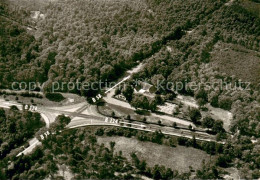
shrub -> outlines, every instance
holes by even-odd
[[[62,94],[58,93],[46,93],[46,95],[45,95],[47,99],[49,99],[51,101],[59,102],[65,99]]]
[[[189,112],[190,119],[191,119],[193,123],[198,123],[199,119],[200,121],[201,115],[201,114],[199,110],[195,108],[192,108]]]
[[[217,103],[219,103],[219,107],[225,110],[230,110],[232,105],[232,100],[229,98],[224,98],[220,100],[219,98],[219,102]]]

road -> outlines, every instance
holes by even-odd
[[[144,124],[140,122],[129,122],[129,120],[121,119],[117,120],[112,118],[106,117],[98,113],[96,107],[87,103],[87,102],[80,103],[66,106],[57,107],[37,106],[37,112],[39,112],[44,120],[47,128],[54,122],[57,116],[63,114],[68,116],[72,119],[70,123],[65,127],[70,129],[75,128],[87,126],[111,126],[127,128],[136,129],[136,130],[152,132],[159,131],[166,135],[170,135],[180,137],[185,137],[190,139],[194,137],[198,140],[207,141],[215,141],[215,137],[206,133],[197,132],[189,131],[191,130],[176,129],[172,127],[166,127],[158,125],[152,124]],[[140,64],[140,65],[128,72],[130,74],[114,86],[106,91],[107,97],[104,97],[104,100],[109,103],[126,108],[130,109],[134,109],[130,104],[113,98],[115,88],[124,82],[131,78],[131,75],[139,71],[144,64]],[[194,124],[188,121],[173,117],[164,115],[160,115],[153,113],[151,115],[158,118],[168,120],[187,126],[191,124],[193,127],[197,127]],[[18,107],[22,111],[22,105],[18,103],[5,101],[4,99],[0,99],[0,107],[7,108],[14,105]],[[18,156],[22,154],[27,154],[31,152],[35,147],[42,143],[37,139],[35,139],[28,148],[18,154]]]
[[[119,100],[114,98],[113,97],[115,89],[111,90],[108,94],[107,97],[102,98],[107,102],[107,103],[123,107],[127,109],[135,110],[136,109],[132,107],[129,103],[122,101]],[[181,124],[185,126],[189,126],[190,125],[195,128],[196,126],[196,125],[189,121],[175,117],[170,116],[166,115],[161,115],[153,113],[151,113],[151,116],[158,118],[162,119],[160,120],[165,120],[175,122],[179,124]]]
[[[145,64],[141,63],[140,64],[131,70],[127,71],[127,72],[129,75],[124,78],[122,79],[124,80],[122,80],[112,87],[105,92],[105,94],[109,93],[112,89],[113,90],[118,86],[127,80],[131,78],[132,74],[139,72]]]
[[[114,98],[113,97],[114,93],[115,95],[115,90],[117,86],[118,86],[127,80],[130,79],[133,74],[139,72],[145,64],[141,63],[140,64],[131,70],[130,70],[126,72],[130,75],[127,76],[122,80],[115,85],[111,88],[106,91],[105,94],[107,94],[107,96],[103,98],[107,103],[113,104],[124,107],[130,109],[135,110],[130,104],[116,99]]]
[[[37,112],[41,113],[42,116],[45,121],[48,127],[54,121],[54,117],[56,117],[63,114],[72,117],[71,123],[66,127],[70,129],[87,126],[111,126],[127,128],[136,129],[136,130],[152,132],[159,131],[166,135],[170,135],[180,137],[193,138],[194,135],[197,140],[206,141],[215,141],[215,137],[206,133],[196,132],[180,129],[176,129],[172,127],[168,127],[152,124],[144,124],[141,122],[129,122],[129,120],[121,119],[117,120],[112,118],[106,117],[98,113],[95,106],[84,103],[79,103],[81,104],[76,104],[72,106],[54,107],[37,106]],[[18,103],[14,102],[6,101],[0,98],[0,107],[9,108],[14,105],[20,107],[19,109],[22,110],[22,105]],[[36,139],[30,146],[20,153],[18,155],[30,153],[35,147],[42,143]],[[182,123],[186,125],[188,124],[187,121],[180,120],[178,119],[173,120],[181,124]],[[174,119],[169,116],[154,115],[161,117]]]
[[[23,153],[25,155],[31,153],[35,147],[39,146],[40,144],[41,146],[41,142],[36,138],[33,138],[32,143],[31,142],[29,147],[25,149],[16,156],[17,157],[22,155]]]
[[[176,129],[172,127],[165,127],[157,125],[151,124],[144,124],[140,122],[128,122],[128,120],[126,120],[120,119],[119,122],[111,122],[101,121],[93,119],[77,119],[73,121],[66,127],[70,129],[71,129],[88,126],[111,126],[127,128],[134,129],[141,131],[155,132],[160,130],[163,134],[168,135],[170,135],[180,137],[185,137],[191,139],[193,138],[193,136],[198,140],[204,141],[211,142],[215,141],[215,136],[207,134],[208,133],[198,132],[194,132],[187,130],[180,129]],[[219,142],[222,143],[224,142]]]
[[[139,72],[144,65],[145,64],[140,64],[140,65],[133,69],[134,70],[129,71],[129,75],[126,77],[121,81],[111,88],[105,92],[107,95],[107,96],[103,98],[107,103],[123,107],[127,109],[135,110],[129,103],[122,101],[119,100],[114,98],[113,95],[114,97],[116,87],[118,86],[127,80],[131,78],[132,74]],[[151,113],[151,116],[159,118],[162,120],[166,120],[178,123],[179,124],[181,124],[185,126],[189,126],[190,125],[195,128],[196,126],[195,124],[189,121],[175,117],[170,116],[166,115],[161,115],[153,113]]]
[[[105,94],[106,94],[117,87],[118,86],[127,80],[131,78],[131,75],[130,75],[126,77],[115,85],[106,91]]]
[[[104,116],[98,113],[95,107],[95,106],[88,105],[84,104],[80,104],[83,106],[81,107],[80,108],[78,104],[78,109],[73,112],[65,106],[63,107],[65,108],[49,107],[43,107],[39,106],[37,111],[43,112],[41,113],[53,115],[54,114],[58,115],[59,114],[63,114],[71,117],[72,119],[71,123],[66,127],[70,128],[81,127],[89,125],[103,125],[116,126],[132,128],[136,128],[147,131],[148,130],[153,131],[160,130],[166,134],[172,134],[180,136],[185,136],[185,135],[189,138],[190,138],[194,135],[201,137],[202,137],[206,140],[209,136],[210,138],[208,139],[215,140],[214,136],[210,135],[206,133],[197,132],[193,132],[188,130],[183,130],[177,129],[170,127],[166,127],[158,125],[152,124],[144,124],[141,122],[129,122],[129,120],[121,119],[120,119],[118,123],[110,122],[110,118]],[[179,121],[179,119],[174,120],[181,124],[182,123],[186,125],[192,124],[191,122],[183,121]],[[154,115],[160,117],[174,119],[173,117],[161,115]]]
[[[16,102],[10,101],[6,101],[5,99],[1,99],[0,97],[0,107],[4,108],[8,108],[8,110],[11,106],[15,106],[20,110],[22,110],[22,105]]]
[[[107,95],[107,96],[103,98],[107,103],[112,104],[119,106],[121,106],[125,108],[134,110],[136,109],[132,107],[129,103],[121,101],[117,99],[113,98],[113,96],[115,93],[115,89],[112,89]]]
[[[150,132],[161,131],[163,134],[173,136],[180,137],[184,137],[190,139],[192,139],[194,136],[196,140],[211,142],[215,142],[215,137],[206,133],[198,132],[194,132],[187,130],[180,129],[176,129],[171,127],[163,127],[158,125],[150,124],[144,124],[140,122],[128,122],[128,120],[124,120],[122,119],[117,122],[113,122],[108,118],[96,117],[92,116],[88,116],[84,118],[77,116],[77,117],[73,119],[69,125],[68,124],[66,128],[71,129],[88,126],[110,126],[133,129],[141,131]],[[29,154],[33,149],[39,145],[41,145],[41,143],[37,138],[31,145],[16,156],[20,156],[22,154]],[[225,143],[223,142],[217,142],[223,144]]]

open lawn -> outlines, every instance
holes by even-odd
[[[220,108],[215,108],[208,104],[206,107],[207,107],[209,111],[208,112],[211,117],[216,120],[222,120],[223,122],[223,126],[226,131],[230,131],[229,130],[231,123],[231,122],[233,118],[233,114],[230,112],[226,110],[224,110]]]
[[[195,170],[200,168],[204,159],[210,161],[210,156],[204,152],[195,148],[180,146],[175,147],[175,148],[163,145],[159,145],[154,143],[148,142],[141,142],[134,138],[116,137],[98,137],[98,143],[100,144],[104,143],[106,147],[110,147],[109,143],[112,141],[116,142],[115,149],[116,152],[122,151],[124,156],[131,160],[130,154],[134,151],[140,159],[145,159],[148,165],[149,166],[153,166],[157,164],[163,165],[167,167],[171,168],[180,172],[189,172],[189,165]]]
[[[177,105],[175,104],[166,102],[164,105],[159,105],[158,107],[158,111],[168,114],[172,115],[174,110],[175,110]]]
[[[259,2],[253,2],[258,0],[243,0],[244,1],[241,1],[242,6],[246,8],[246,9],[254,14],[259,17],[260,17],[260,2],[259,0],[257,1]]]
[[[213,63],[214,66],[218,67],[220,72],[223,72],[230,76],[234,75],[238,78],[243,80],[241,81],[248,81],[252,83],[252,84],[256,84],[260,83],[260,78],[259,80],[260,72],[260,53],[256,52],[257,51],[247,50],[246,48],[236,45],[232,44],[218,43],[215,47],[211,55]]]

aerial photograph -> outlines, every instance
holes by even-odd
[[[163,180],[222,179],[231,180],[250,179],[260,180],[260,0],[0,0],[0,180]]]

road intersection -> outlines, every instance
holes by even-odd
[[[45,121],[48,128],[52,122],[53,123],[58,115],[64,115],[68,116],[73,120],[69,123],[66,128],[70,129],[88,126],[111,126],[124,128],[137,129],[135,130],[150,132],[161,131],[163,134],[168,135],[187,138],[192,139],[194,136],[197,140],[206,141],[215,141],[215,136],[206,133],[193,131],[189,130],[175,128],[167,126],[146,123],[135,121],[131,121],[123,118],[117,119],[105,116],[98,113],[96,106],[90,105],[86,102],[68,106],[53,107],[37,106],[37,112],[39,112]],[[5,99],[0,99],[0,107],[6,108],[10,108],[12,106],[17,106],[21,110],[23,109],[23,105],[16,102],[8,101],[3,100]],[[30,146],[20,153],[18,155],[30,153],[34,148],[40,144],[39,140],[34,141]],[[182,123],[185,125],[190,122],[184,120],[180,121],[177,119],[172,117],[172,122]],[[169,115],[167,118],[171,118]],[[71,108],[76,107],[78,108]]]
[[[40,105],[36,107],[31,107],[34,105],[29,105],[25,106],[27,110],[32,110],[40,113],[46,124],[46,127],[49,128],[50,124],[54,122],[57,116],[62,115],[68,116],[71,118],[71,122],[67,125],[66,129],[70,129],[88,126],[112,126],[126,128],[135,129],[140,131],[144,131],[151,132],[159,131],[166,135],[170,135],[179,137],[183,137],[191,139],[195,137],[197,140],[206,141],[215,141],[215,136],[203,132],[199,132],[185,129],[179,129],[167,126],[163,126],[159,124],[151,123],[145,123],[137,121],[133,121],[127,120],[123,118],[117,119],[105,116],[100,114],[97,110],[96,106],[88,104],[87,102],[83,102],[64,106],[53,107]],[[141,64],[135,68],[131,71],[129,71],[129,75],[122,80],[114,86],[106,91],[107,96],[102,99],[111,104],[119,105],[127,109],[134,109],[128,103],[117,100],[113,98],[113,95],[116,87],[131,78],[131,75],[139,71],[144,64]],[[151,116],[158,117],[162,120],[169,120],[185,126],[191,125],[194,129],[196,126],[192,122],[185,120],[169,116],[152,113]],[[17,106],[19,110],[24,109],[24,105],[16,102],[8,101],[0,98],[0,107],[6,108],[10,108],[12,106]],[[30,146],[16,156],[30,153],[34,148],[40,144],[40,142],[38,139],[34,139],[34,143],[30,144]],[[98,99],[102,98],[99,94],[97,97]]]

